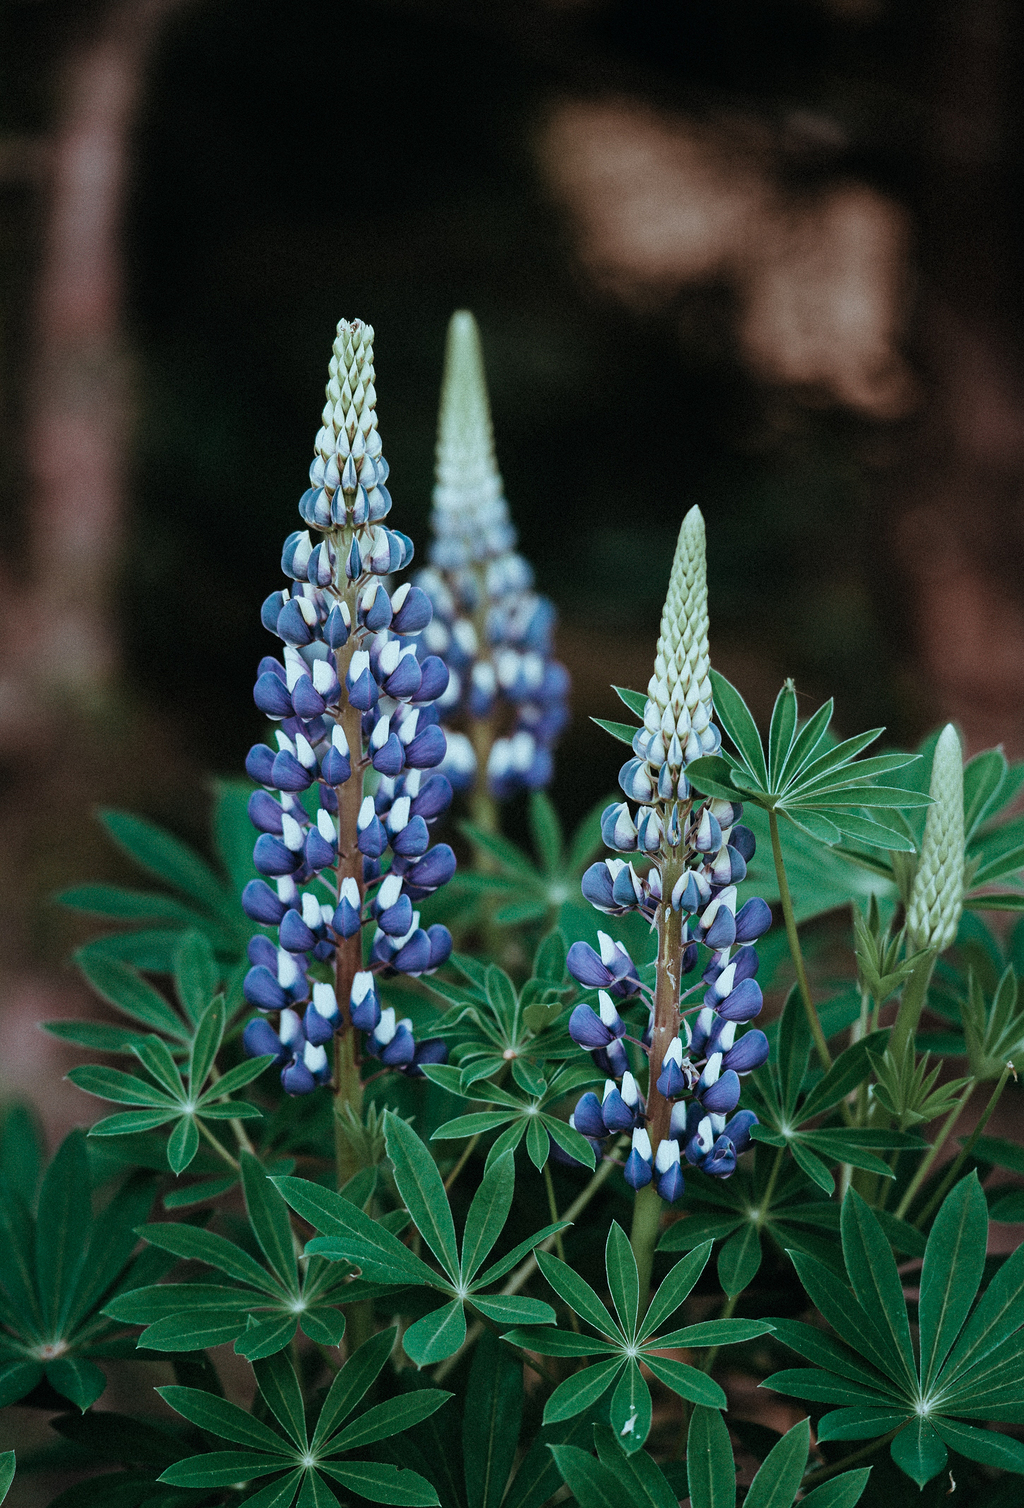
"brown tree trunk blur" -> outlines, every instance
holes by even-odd
[[[127,0],[104,10],[88,35],[72,47],[62,66],[61,107],[45,157],[48,168],[42,254],[29,326],[29,380],[24,427],[26,498],[25,558],[19,569],[4,568],[0,637],[0,747],[12,748],[60,707],[86,709],[104,702],[118,669],[117,635],[109,604],[123,536],[128,441],[131,423],[130,373],[122,321],[122,223],[130,165],[131,138],[151,53],[163,21],[183,0]]]
[[[1006,180],[1017,157],[1012,138],[1019,132],[1019,59],[1024,23],[1014,0],[947,0],[930,23],[936,51],[931,63],[933,119],[924,136],[933,145],[930,172],[922,206],[919,255],[923,274],[919,318],[925,379],[931,389],[918,439],[916,473],[903,492],[908,504],[895,529],[901,565],[911,583],[917,641],[939,714],[962,723],[971,752],[1003,740],[1010,755],[1024,756],[1024,374],[1020,336],[1020,254],[1010,216],[1016,187]]]

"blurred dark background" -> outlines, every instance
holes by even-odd
[[[645,686],[678,522],[695,502],[708,520],[713,657],[764,716],[784,675],[793,675],[807,710],[834,693],[840,732],[886,723],[891,741],[911,744],[940,719],[957,718],[972,751],[998,741],[1024,754],[1024,387],[1021,370],[1022,9],[1012,0],[369,0],[335,4],[262,0],[1,0],[0,27],[0,1053],[3,1078],[53,1095],[54,1060],[31,1024],[75,990],[61,964],[77,934],[45,897],[69,881],[122,875],[90,816],[97,802],[132,807],[203,843],[210,773],[236,773],[261,724],[249,697],[256,661],[272,647],[257,618],[307,474],[335,320],[358,315],[375,324],[379,411],[399,525],[424,544],[443,336],[451,309],[470,306],[483,327],[501,466],[524,550],[561,613],[560,650],[574,677],[574,721],[560,752],[554,795],[569,822],[614,785],[619,750],[587,718],[615,714],[608,681]]]

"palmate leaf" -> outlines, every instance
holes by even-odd
[[[732,741],[737,754],[725,752],[693,761],[686,769],[693,785],[704,794],[741,800],[784,815],[818,841],[834,847],[844,837],[885,850],[914,851],[915,844],[902,826],[884,815],[885,808],[907,809],[929,804],[929,796],[913,787],[893,787],[878,778],[912,763],[917,756],[894,754],[878,756],[856,763],[857,756],[884,731],[877,728],[834,746],[828,736],[831,702],[797,731],[796,696],[792,683],[787,681],[775,703],[766,755],[755,722],[740,693],[722,675],[711,670],[716,718]]]
[[[431,1505],[439,1502],[434,1488],[417,1472],[370,1462],[337,1459],[349,1451],[401,1433],[435,1412],[451,1395],[437,1390],[422,1390],[394,1398],[351,1416],[384,1365],[395,1341],[393,1328],[358,1347],[335,1376],[310,1442],[307,1433],[301,1387],[290,1360],[280,1355],[255,1363],[258,1389],[281,1433],[230,1402],[189,1386],[158,1389],[173,1409],[207,1432],[249,1448],[241,1451],[211,1451],[176,1462],[161,1474],[160,1482],[185,1487],[213,1487],[284,1472],[280,1502],[288,1506],[301,1488],[300,1502],[311,1502],[314,1508],[327,1508],[335,1499],[317,1472],[321,1472],[376,1502]]]
[[[1024,1474],[1024,1449],[985,1434],[957,1421],[981,1406],[985,1418],[1024,1417],[1019,1403],[1024,1387],[1024,1346],[1016,1333],[1024,1326],[1024,1247],[1002,1265],[979,1304],[972,1310],[984,1270],[988,1213],[976,1173],[956,1183],[940,1208],[929,1235],[922,1268],[919,1301],[920,1357],[915,1357],[901,1281],[886,1238],[873,1212],[851,1188],[844,1201],[841,1221],[843,1253],[852,1291],[810,1258],[790,1253],[809,1297],[840,1338],[838,1343],[790,1321],[777,1321],[779,1339],[820,1366],[775,1373],[764,1385],[795,1396],[839,1405],[820,1424],[821,1439],[872,1438],[898,1429],[889,1448],[894,1462],[921,1487],[945,1467],[947,1444],[976,1460]]]
[[[651,1397],[638,1365],[640,1361],[664,1384],[691,1402],[724,1408],[727,1400],[719,1385],[698,1369],[656,1354],[679,1345],[730,1344],[770,1332],[771,1324],[758,1321],[720,1320],[712,1327],[700,1326],[660,1335],[654,1333],[688,1297],[711,1255],[710,1241],[684,1258],[669,1274],[645,1316],[640,1321],[637,1271],[631,1248],[621,1228],[613,1222],[605,1247],[606,1278],[616,1313],[610,1312],[590,1285],[567,1264],[543,1252],[537,1252],[539,1266],[549,1284],[579,1317],[598,1332],[600,1339],[554,1330],[514,1329],[503,1337],[513,1344],[548,1355],[607,1357],[560,1383],[545,1405],[544,1421],[549,1424],[571,1417],[594,1404],[615,1384],[610,1405],[612,1426],[627,1453],[641,1449],[650,1429]]]

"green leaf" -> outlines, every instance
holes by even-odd
[[[930,1422],[915,1418],[894,1437],[890,1447],[890,1453],[894,1462],[921,1488],[945,1468],[948,1459],[946,1448]]]
[[[178,1107],[169,1106],[163,1110],[151,1110],[119,1113],[102,1119],[89,1128],[89,1136],[107,1137],[141,1133],[157,1128],[176,1118],[179,1114]]]
[[[864,1357],[885,1376],[889,1376],[891,1368],[891,1348],[886,1346],[850,1289],[816,1258],[787,1248],[802,1284],[812,1302],[839,1337],[855,1352]],[[904,1369],[900,1365],[896,1370],[900,1388],[905,1384]]]
[[[234,1347],[235,1352],[251,1362],[275,1355],[291,1343],[298,1327],[298,1319],[294,1313],[272,1314],[258,1322],[251,1311],[247,1318],[247,1326],[237,1338]]]
[[[280,1455],[264,1455],[246,1451],[213,1451],[180,1460],[163,1472],[157,1480],[170,1485],[194,1488],[206,1488],[232,1485],[238,1482],[279,1471],[290,1465],[293,1458],[291,1450],[286,1456],[287,1443],[282,1441]],[[299,1473],[295,1472],[295,1483],[299,1481]]]
[[[676,1221],[668,1227],[659,1241],[657,1250],[670,1252],[687,1250],[703,1244],[709,1238],[713,1241],[729,1235],[742,1223],[743,1217],[738,1214],[703,1214],[699,1213]]]
[[[408,1328],[403,1336],[403,1346],[410,1359],[419,1367],[444,1360],[458,1350],[466,1338],[467,1328],[464,1308],[461,1300],[457,1299],[449,1304],[423,1317]]]
[[[608,1286],[622,1330],[629,1340],[633,1340],[636,1335],[640,1295],[637,1264],[628,1238],[616,1220],[611,1222],[606,1242],[605,1257]]]
[[[834,708],[834,702],[829,698],[804,724],[797,733],[780,774],[780,781],[776,782],[776,788],[783,788],[793,782],[806,766],[814,759],[825,736]]]
[[[890,1245],[868,1206],[852,1187],[847,1192],[842,1208],[841,1226],[844,1257],[853,1288],[868,1321],[886,1349],[891,1376],[899,1377],[901,1369],[912,1391],[917,1383],[916,1365],[902,1286]]]
[[[245,1150],[239,1154],[247,1213],[258,1243],[268,1263],[288,1292],[298,1295],[298,1271],[287,1204],[278,1189],[268,1177],[257,1158]]]
[[[716,719],[731,739],[754,779],[760,782],[762,789],[769,789],[768,774],[761,743],[755,722],[742,696],[722,675],[713,669],[710,673],[713,689]]]
[[[138,1242],[134,1228],[148,1216],[153,1202],[153,1180],[144,1173],[129,1178],[94,1221],[86,1259],[66,1320],[69,1329],[81,1322],[102,1299],[126,1266]]]
[[[107,1379],[103,1371],[92,1362],[79,1357],[67,1356],[47,1363],[44,1370],[46,1379],[54,1390],[75,1403],[83,1412],[99,1399],[107,1386]]]
[[[521,1262],[541,1241],[545,1241],[567,1227],[571,1222],[567,1220],[559,1220],[551,1225],[547,1225],[522,1241],[476,1278],[473,1288],[488,1288],[502,1278]]]
[[[603,1335],[618,1339],[618,1330],[607,1309],[591,1286],[569,1266],[547,1252],[538,1251],[536,1255],[542,1273],[555,1292],[579,1315]]]
[[[379,1222],[373,1220],[341,1194],[303,1179],[285,1176],[273,1178],[274,1182],[291,1208],[316,1229],[339,1235],[339,1246],[355,1241],[377,1251],[381,1260],[393,1263],[397,1272],[411,1275],[401,1280],[432,1284],[437,1281],[436,1276],[428,1266],[418,1259]],[[324,1250],[324,1243],[309,1242],[307,1250]],[[340,1249],[334,1255],[346,1255]]]
[[[346,1330],[346,1319],[344,1313],[328,1305],[316,1305],[305,1310],[300,1317],[301,1329],[308,1338],[321,1345],[339,1346]]]
[[[462,1436],[467,1508],[499,1508],[517,1452],[524,1397],[522,1364],[491,1332],[484,1332],[475,1348],[465,1399]]]
[[[52,1334],[58,1335],[73,1301],[76,1287],[88,1251],[88,1238],[92,1225],[90,1186],[84,1134],[76,1129],[65,1138],[45,1174],[40,1192],[36,1230],[35,1257],[36,1278],[43,1319]]]
[[[933,1422],[935,1430],[946,1445],[963,1456],[986,1465],[1024,1475],[1024,1443],[1000,1432],[977,1428],[944,1418],[936,1418]]]
[[[646,1440],[650,1430],[652,1415],[652,1404],[649,1390],[635,1359],[630,1358],[615,1388],[610,1405],[609,1416],[611,1427],[625,1450],[630,1453],[640,1449]]]
[[[34,1389],[42,1379],[43,1369],[39,1363],[31,1361],[16,1361],[8,1364],[0,1365],[0,1407],[5,1407],[19,1401]]]
[[[944,1201],[932,1225],[921,1273],[919,1308],[921,1371],[922,1385],[927,1389],[943,1363],[966,1319],[982,1279],[987,1246],[988,1218],[986,1201],[975,1171],[970,1176],[959,1181]]]
[[[908,1408],[905,1403],[899,1410],[865,1406],[842,1408],[824,1415],[818,1422],[816,1433],[819,1441],[877,1438],[902,1424],[908,1418]]]
[[[683,1303],[699,1279],[710,1257],[713,1243],[709,1240],[704,1242],[687,1256],[673,1266],[655,1291],[640,1328],[640,1339],[645,1340],[657,1330]],[[667,1249],[664,1237],[658,1249]]]
[[[144,1038],[143,1034],[126,1029],[101,1023],[76,1020],[55,1020],[41,1023],[44,1031],[60,1040],[95,1051],[115,1053],[132,1053],[143,1044]]]
[[[210,1116],[212,1103],[247,1085],[256,1079],[274,1059],[272,1055],[267,1054],[238,1064],[222,1075],[219,1080],[204,1093],[200,1102],[203,1114]]]
[[[564,1151],[586,1167],[592,1169],[597,1165],[594,1152],[588,1141],[577,1131],[552,1115],[543,1114],[539,1118],[554,1142]]]
[[[546,1164],[549,1151],[549,1140],[543,1123],[539,1115],[532,1115],[528,1121],[526,1131],[526,1143],[528,1155],[536,1168],[541,1171]]]
[[[583,1369],[560,1384],[548,1400],[544,1408],[543,1421],[545,1425],[573,1417],[593,1405],[603,1396],[623,1365],[623,1359],[620,1354],[613,1358]]]
[[[769,731],[769,779],[772,789],[781,789],[781,776],[795,736],[797,724],[797,699],[792,680],[787,680],[777,697],[773,711]]]
[[[304,1402],[301,1387],[290,1359],[280,1354],[253,1363],[260,1392],[281,1426],[300,1449],[305,1450],[307,1442]]]
[[[85,1092],[119,1103],[168,1108],[173,1114],[178,1112],[178,1102],[173,1100],[161,1090],[132,1075],[116,1070],[93,1065],[85,1065],[70,1070],[67,1077]]]
[[[775,1326],[767,1321],[726,1318],[695,1323],[651,1340],[647,1344],[656,1349],[687,1348],[741,1343],[772,1332]]]
[[[687,1364],[670,1359],[646,1353],[644,1359],[649,1369],[661,1382],[681,1396],[696,1404],[723,1409],[727,1406],[726,1396],[718,1384],[706,1374]]]
[[[453,1281],[458,1279],[460,1269],[455,1229],[443,1181],[433,1159],[420,1138],[407,1123],[389,1111],[385,1114],[385,1136],[388,1155],[393,1165],[395,1180],[404,1203],[423,1238]]]
[[[687,1478],[691,1508],[734,1508],[736,1497],[736,1475],[728,1430],[718,1408],[698,1406],[694,1409],[688,1430],[686,1456]]]
[[[616,1439],[614,1432],[607,1426],[595,1425],[594,1437],[601,1463],[613,1473],[632,1508],[677,1508],[677,1494],[670,1486],[664,1474],[644,1450],[625,1455]]]
[[[612,688],[626,707],[642,720],[646,711],[647,697],[644,693],[613,685]]]
[[[556,1330],[536,1330],[516,1328],[503,1334],[501,1338],[511,1344],[542,1355],[562,1356],[621,1355],[621,1345],[568,1331]]]
[[[184,1041],[186,1036],[182,1021],[166,1000],[131,967],[115,959],[98,956],[81,950],[74,955],[75,961],[89,984],[106,1001],[134,1019],[179,1041]]]
[[[181,1352],[200,1350],[234,1341],[246,1328],[247,1318],[244,1309],[234,1306],[226,1308],[170,1315],[151,1324],[138,1339],[138,1348],[158,1351]]]
[[[153,1077],[174,1100],[185,1103],[184,1083],[174,1059],[166,1043],[159,1037],[154,1034],[148,1034],[142,1046],[136,1052],[136,1056]]]
[[[573,1494],[576,1502],[590,1508],[623,1508],[623,1490],[617,1475],[604,1464],[577,1447],[552,1445],[550,1449],[561,1476]]]
[[[866,1036],[841,1053],[834,1061],[831,1068],[810,1092],[800,1109],[800,1123],[804,1124],[838,1104],[865,1078],[869,1068],[868,1054],[873,1050],[880,1051],[888,1037],[888,1031],[880,1031]]]
[[[391,1327],[373,1336],[354,1351],[336,1375],[321,1409],[312,1440],[312,1449],[316,1450],[329,1439],[368,1390],[386,1363],[393,1349],[397,1333],[396,1327]]]
[[[556,874],[561,862],[563,845],[561,827],[555,808],[546,793],[542,791],[533,791],[530,796],[529,813],[531,835],[543,867],[548,874]]]
[[[168,1165],[177,1176],[190,1165],[199,1149],[199,1136],[193,1116],[183,1116],[173,1130],[167,1144]]]
[[[226,914],[234,921],[234,896],[198,855],[167,832],[131,814],[108,809],[99,811],[100,820],[113,840],[128,853],[137,865],[181,892],[200,902],[202,906],[215,914]]]
[[[565,976],[566,944],[564,934],[556,927],[544,937],[538,949],[534,962],[534,973],[537,978],[551,985],[560,986]]]
[[[1004,1341],[1024,1324],[1024,1245],[1021,1245],[999,1268],[955,1344],[937,1379],[937,1385],[947,1386],[955,1378],[976,1367]]]
[[[474,1293],[470,1302],[480,1313],[497,1325],[555,1324],[555,1311],[544,1301],[519,1295],[504,1295],[486,1296]]]
[[[387,1400],[366,1410],[342,1429],[326,1447],[332,1454],[358,1448],[402,1433],[413,1428],[443,1405],[453,1394],[435,1389],[423,1389]]]
[[[603,730],[610,734],[619,741],[631,747],[633,738],[637,731],[637,725],[608,720],[595,717],[589,719]]]
[[[138,1234],[151,1243],[184,1259],[201,1261],[222,1271],[239,1281],[271,1294],[279,1293],[278,1286],[249,1254],[222,1236],[198,1227],[181,1223],[163,1222],[139,1227]]]
[[[744,1502],[744,1508],[791,1508],[806,1467],[810,1443],[809,1419],[804,1419],[793,1426],[771,1450],[754,1477]]]
[[[219,972],[209,940],[201,931],[191,930],[183,935],[176,952],[174,973],[177,994],[191,1022],[196,1026],[202,1021],[216,993],[219,980]],[[196,1081],[201,1083],[205,1073]]]
[[[70,888],[57,894],[52,898],[60,905],[106,918],[135,921],[148,920],[168,920],[187,926],[200,924],[204,921],[196,912],[169,896],[154,892],[142,892],[108,884],[92,883]]]
[[[854,1508],[859,1501],[866,1487],[870,1476],[871,1468],[865,1467],[843,1473],[815,1488],[801,1500],[801,1508]]]
[[[200,1428],[214,1435],[257,1451],[283,1453],[289,1449],[287,1441],[248,1411],[204,1389],[171,1385],[155,1389],[171,1408]]]
[[[772,1322],[775,1328],[775,1338],[824,1370],[835,1372],[868,1389],[892,1394],[894,1398],[902,1396],[884,1374],[866,1365],[853,1350],[823,1333],[818,1327],[783,1318],[774,1318]]]
[[[0,1504],[2,1504],[6,1497],[14,1478],[16,1466],[15,1450],[8,1450],[0,1453]]]
[[[749,1221],[726,1241],[719,1252],[717,1267],[719,1280],[725,1293],[731,1297],[740,1294],[752,1281],[760,1265],[762,1254],[759,1229],[754,1222]]]
[[[194,1097],[202,1089],[213,1065],[224,1034],[225,1020],[223,997],[218,995],[207,1006],[197,1027],[190,1054],[189,1069],[189,1083],[190,1095]]]
[[[817,1369],[805,1368],[792,1368],[774,1373],[759,1385],[766,1388],[803,1399],[837,1405],[851,1406],[862,1404],[887,1410],[892,1408],[892,1399],[879,1392],[864,1388],[841,1377]]]
[[[343,1463],[321,1462],[321,1471],[370,1501],[412,1508],[431,1508],[439,1502],[436,1490],[426,1479],[415,1471],[384,1464],[352,1461]]]
[[[246,1508],[291,1508],[297,1487],[313,1474],[309,1472],[304,1479],[302,1470],[294,1470],[244,1499]],[[281,1461],[280,1466],[285,1466],[287,1462]]]

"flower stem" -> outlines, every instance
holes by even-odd
[[[836,1463],[820,1468],[805,1476],[801,1484],[801,1489],[805,1490],[821,1483],[870,1455],[893,1439],[905,1425],[901,1424],[884,1435],[872,1441],[866,1446],[849,1454]]]
[[[232,1156],[218,1139],[213,1134],[202,1119],[197,1117],[195,1122],[200,1133],[209,1143],[221,1158],[237,1173],[240,1169],[240,1165],[237,1159]]]
[[[920,1229],[939,1205],[954,1182],[960,1170],[982,1134],[997,1105],[1009,1076],[1014,1072],[1013,1065],[1008,1063],[994,1089],[987,1105],[972,1134],[952,1164],[946,1175],[915,1221],[915,1225]]]
[[[709,1348],[702,1364],[698,1370],[710,1375],[720,1349],[720,1345],[714,1345]],[[740,1294],[736,1293],[725,1298],[720,1314],[720,1319],[728,1319],[733,1316]]]
[[[444,1186],[446,1193],[450,1190],[474,1151],[480,1139],[479,1133],[469,1140],[453,1169],[444,1181]]]
[[[773,854],[788,942],[796,972],[799,989],[811,1034],[822,1066],[826,1071],[832,1066],[832,1058],[813,1001],[800,944],[794,910],[782,850],[777,814],[774,809],[768,809],[768,815]]]
[[[664,1206],[653,1182],[636,1193],[630,1239],[638,1270],[642,1311],[647,1309],[654,1252],[659,1232]]]
[[[922,956],[908,979],[903,991],[888,1043],[888,1049],[897,1064],[901,1064],[907,1052],[912,1051],[912,1043],[927,997],[928,988],[937,954],[934,949],[929,949]]]
[[[964,1109],[975,1086],[974,1077],[968,1079],[961,1096],[945,1121],[939,1133],[934,1139],[895,1211],[897,1218],[903,1218],[928,1174],[935,1160],[942,1149]]]

